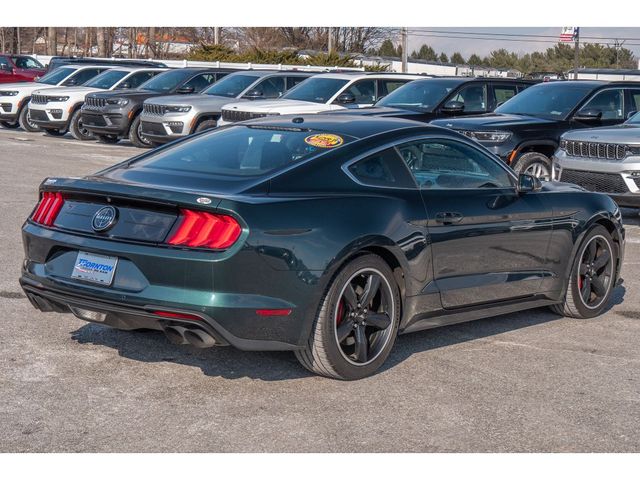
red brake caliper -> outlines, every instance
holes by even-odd
[[[582,274],[581,276],[579,273],[578,278],[578,286],[580,291],[582,290],[583,282]]]
[[[343,319],[344,313],[344,301],[345,300],[341,299],[338,306],[338,310],[337,314],[336,323],[338,325],[340,325]]]

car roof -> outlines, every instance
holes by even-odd
[[[413,79],[421,79],[430,78],[423,75],[402,73],[382,72],[337,72],[335,73],[321,73],[320,78],[328,78],[346,80],[352,80],[360,78],[369,78],[373,77],[386,78],[395,78],[400,79],[404,78]]]
[[[398,129],[422,127],[428,130],[439,131],[444,130],[421,122],[398,118],[366,116],[337,115],[327,114],[319,115],[308,114],[304,115],[289,115],[266,117],[250,121],[234,124],[289,129],[306,129],[324,131],[356,138],[362,138]]]

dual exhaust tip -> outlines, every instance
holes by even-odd
[[[197,328],[187,328],[179,326],[169,326],[164,329],[165,335],[170,342],[177,345],[181,345],[188,344],[198,348],[207,348],[215,346],[216,342],[213,336],[201,329]]]

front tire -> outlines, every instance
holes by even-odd
[[[141,120],[139,114],[134,120],[131,125],[129,132],[129,139],[131,143],[135,146],[139,148],[153,148],[153,143],[146,138],[142,133]]]
[[[514,164],[513,169],[518,173],[526,173],[532,175],[545,181],[551,181],[551,162],[549,158],[543,154],[538,152],[529,152],[520,156]]]
[[[118,143],[119,139],[116,135],[105,134],[101,134],[95,136],[97,140],[99,143],[108,144],[114,144]]]
[[[39,127],[30,120],[29,110],[28,105],[25,105],[21,110],[19,114],[19,124],[22,129],[27,132],[31,132],[31,133],[40,131]]]
[[[19,127],[19,122],[15,121],[17,122],[0,121],[0,125],[5,128],[8,129],[15,129]]]
[[[581,243],[573,262],[571,273],[568,280],[567,290],[564,301],[560,304],[551,307],[553,311],[559,315],[576,318],[590,318],[598,316],[607,308],[613,290],[616,277],[618,260],[618,249],[607,229],[602,226],[597,225],[588,232]]]
[[[217,126],[217,121],[215,120],[205,120],[198,124],[195,130],[195,133],[207,130],[215,129]]]
[[[383,259],[371,253],[357,257],[348,263],[333,279],[321,303],[308,341],[304,349],[295,352],[297,358],[304,367],[316,374],[343,380],[353,380],[367,377],[377,371],[388,357],[396,338],[400,319],[400,293],[392,271]]]
[[[85,141],[94,140],[95,138],[93,134],[89,130],[85,128],[82,122],[81,115],[81,110],[79,109],[73,113],[70,122],[69,130],[71,134],[76,140]]]

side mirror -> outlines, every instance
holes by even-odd
[[[529,192],[538,191],[542,188],[542,184],[539,178],[529,174],[524,173],[520,173],[518,177],[517,192],[522,194]]]
[[[442,109],[442,112],[450,114],[461,113],[464,111],[464,103],[462,102],[457,101],[453,100],[449,100],[451,101],[446,102]]]
[[[637,111],[631,111],[627,114],[626,119],[630,119],[631,118],[639,112]]]
[[[599,121],[602,116],[602,111],[595,109],[585,109],[581,110],[574,115],[574,120],[579,121],[586,122],[590,122]]]
[[[243,97],[250,100],[255,100],[264,98],[263,92],[257,89],[253,89],[246,93]]]
[[[64,82],[64,86],[74,86],[77,84],[77,80],[75,78],[71,78]]]
[[[339,95],[336,100],[335,103],[342,104],[352,104],[356,102],[356,100],[355,96],[351,93],[346,92]]]
[[[2,70],[11,71],[12,69],[10,65],[6,64],[0,64],[0,70]]]
[[[189,94],[194,93],[195,89],[195,88],[190,86],[188,87],[184,86],[186,87],[181,87],[176,90],[176,93],[179,94]]]

